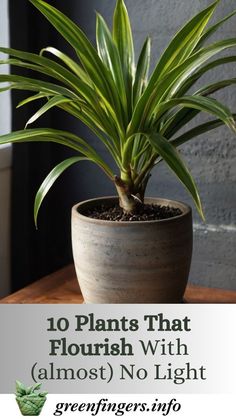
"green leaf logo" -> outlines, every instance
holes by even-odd
[[[24,386],[20,381],[16,381],[16,400],[22,415],[25,416],[39,416],[45,403],[46,399],[47,392],[39,392],[42,385],[38,383],[30,387]]]

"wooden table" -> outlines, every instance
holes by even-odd
[[[83,304],[83,299],[76,278],[73,265],[70,265],[40,280],[1,300],[0,304],[61,304]],[[236,291],[231,291],[220,289],[207,288],[190,285],[187,288],[185,295],[185,299],[187,303],[236,303]]]

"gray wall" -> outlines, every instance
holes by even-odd
[[[195,239],[193,261],[190,279],[193,283],[208,286],[236,289],[236,260],[235,256],[236,242],[236,153],[236,139],[226,127],[197,138],[181,149],[186,160],[198,184],[206,217],[206,224],[202,223],[194,210]],[[146,35],[151,34],[153,41],[153,62],[157,59],[161,52],[180,25],[201,9],[209,5],[212,1],[206,0],[126,0],[127,5],[133,26],[136,47],[138,51]],[[149,186],[148,195],[160,196],[182,200],[192,203],[188,195],[164,164],[155,170]],[[94,38],[94,26],[95,22],[94,9],[98,10],[110,23],[115,0],[94,0],[86,3],[86,7],[78,17],[78,21],[86,30],[90,37]],[[205,78],[202,83],[220,78],[235,77],[235,64],[227,68],[221,67],[219,71]],[[236,36],[236,17],[223,26],[217,37],[228,38]],[[218,96],[235,111],[236,105],[236,88],[229,88]],[[234,0],[222,0],[215,15],[214,19],[218,19],[233,10]],[[104,193],[104,188],[110,193],[110,188],[104,179],[100,186],[96,183],[96,188],[91,184],[89,195]],[[96,171],[92,173],[96,176]]]

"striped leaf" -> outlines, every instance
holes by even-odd
[[[161,131],[167,138],[171,137],[190,121],[198,115],[201,110],[184,108],[174,113],[174,115],[167,119],[167,121],[164,125]],[[220,90],[230,86],[236,83],[236,79],[234,78],[232,79],[228,79],[217,82],[204,86],[194,93],[194,95],[199,95],[206,96],[214,93]]]
[[[71,99],[79,99],[75,93],[68,89],[62,86],[52,83],[47,82],[40,80],[22,76],[10,74],[5,74],[7,75],[0,74],[0,82],[9,82],[14,83],[14,87],[18,89],[25,90],[30,90],[38,92],[42,92],[52,94],[59,94]]]
[[[163,74],[164,74],[175,67],[179,65],[189,57],[198,43],[202,33],[210,19],[218,3],[218,0],[195,16],[178,32],[169,45],[163,54],[156,67],[153,74],[153,78],[152,83],[155,82],[161,78]]]
[[[197,126],[188,131],[172,140],[171,139],[171,144],[176,147],[178,147],[183,144],[190,140],[199,136],[205,133],[215,129],[223,125],[223,121],[219,120],[207,121],[209,122],[205,123]]]
[[[71,101],[71,100],[59,95],[48,100],[48,102],[43,106],[27,121],[26,126],[26,127],[34,122],[49,110],[54,107],[58,106],[63,103],[67,103]]]
[[[235,10],[223,18],[215,24],[206,29],[200,39],[196,47],[198,48],[198,49],[202,47],[205,42],[227,21],[233,17],[236,13],[236,10]]]
[[[123,70],[124,79],[126,88],[126,92],[129,94],[129,98],[128,102],[131,107],[132,100],[132,90],[135,68],[135,60],[133,40],[132,31],[128,13],[125,4],[123,0],[117,0],[116,6],[114,11],[113,20],[113,38],[118,48],[119,53]]]
[[[65,83],[65,84],[69,83],[70,86],[75,87],[83,91],[83,87],[87,92],[86,86],[82,76],[83,71],[81,68],[80,77],[78,79],[78,74],[74,74],[63,66],[54,61],[42,56],[9,48],[4,48],[0,47],[0,52],[7,54],[14,58],[18,58],[22,61],[5,60],[5,62],[16,65],[31,69],[43,73],[59,80]],[[64,54],[59,54],[59,51],[53,49],[54,54],[56,55],[55,51],[57,51],[57,55],[64,57]],[[77,68],[76,62],[74,64],[73,69]],[[77,71],[79,71],[79,65]],[[50,52],[52,50],[49,48]],[[89,84],[88,82],[85,83]],[[87,77],[86,82],[88,78]],[[80,82],[83,81],[83,83]]]
[[[148,76],[150,63],[151,45],[151,39],[148,37],[145,42],[141,51],[138,62],[136,71],[134,84],[133,91],[133,102],[135,106],[147,85],[148,81]]]
[[[127,116],[127,103],[126,92],[123,75],[121,61],[117,47],[113,40],[112,36],[104,20],[101,15],[97,13],[96,26],[96,33],[97,47],[99,55],[101,59],[104,63],[110,70],[113,78],[122,103],[125,114]]]
[[[101,97],[106,99],[112,106],[116,106],[117,113],[120,115],[119,96],[110,72],[103,63],[95,49],[82,30],[71,20],[61,12],[54,7],[42,0],[29,0],[50,22],[65,39],[70,43],[77,53],[86,71],[89,75]]]
[[[184,96],[204,74],[222,65],[226,65],[227,64],[236,62],[236,56],[227,56],[214,60],[209,63],[204,65],[183,83],[181,87],[176,94],[176,95],[180,96]]]
[[[161,117],[165,112],[179,105],[189,108],[191,108],[205,112],[206,112],[218,118],[224,122],[235,134],[236,132],[236,127],[234,119],[232,114],[230,110],[215,99],[199,96],[186,96],[182,98],[173,99],[162,103],[158,105],[155,111],[155,118],[157,119]]]
[[[146,119],[150,118],[156,105],[169,97],[175,97],[176,94],[188,78],[202,65],[216,54],[228,49],[236,46],[236,38],[233,38],[217,42],[195,53],[191,56],[183,63],[171,71],[157,83],[155,89],[150,91],[150,82],[135,108],[131,122],[128,129],[128,135],[131,135],[135,132],[143,129],[143,124]]]
[[[34,206],[34,218],[36,229],[37,227],[37,223],[38,213],[44,199],[47,194],[53,185],[62,173],[71,166],[76,163],[83,161],[89,160],[88,158],[80,157],[71,157],[58,164],[58,165],[54,167],[52,171],[50,172],[41,185],[35,197]]]
[[[186,188],[192,197],[195,203],[199,213],[204,220],[204,218],[201,201],[199,195],[196,185],[188,169],[179,154],[175,147],[170,143],[162,136],[159,134],[153,134],[148,137],[151,145],[162,158],[183,184]]]
[[[27,104],[33,101],[38,100],[43,98],[47,98],[51,96],[43,93],[38,93],[38,94],[31,96],[25,99],[18,103],[17,108],[18,108]]]
[[[59,50],[53,47],[45,47],[47,48],[43,48],[40,52],[40,56],[42,56],[45,52],[49,53],[58,58],[78,77],[84,82],[92,87],[92,83],[90,78],[89,77],[80,65],[73,60],[67,55]]]

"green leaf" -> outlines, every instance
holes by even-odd
[[[179,90],[187,79],[203,64],[212,57],[218,53],[223,51],[226,49],[231,48],[236,46],[236,38],[233,38],[222,41],[220,41],[205,48],[195,53],[190,57],[182,64],[169,73],[160,83],[157,83],[156,89],[158,92],[155,100],[158,101],[164,100],[164,98],[170,98],[178,94]]]
[[[141,96],[145,87],[146,87],[148,80],[148,75],[150,63],[151,45],[151,41],[150,37],[148,37],[145,42],[141,51],[138,62],[136,71],[134,84],[133,91],[133,102],[135,106],[137,102]]]
[[[236,62],[236,56],[226,56],[213,61],[203,66],[190,77],[189,77],[178,91],[178,96],[182,96],[186,94],[189,89],[206,73],[211,70],[219,66],[224,65],[230,63]]]
[[[231,48],[236,47],[236,38],[232,38],[217,42],[207,47],[200,50],[192,56],[181,66],[174,71],[173,72],[169,80],[171,84],[171,88],[169,89],[168,96],[174,95],[188,78],[190,76],[201,66],[207,61],[214,56],[219,53],[227,49]],[[202,68],[200,71],[202,75],[207,70]],[[166,85],[163,85],[163,91],[166,87]],[[225,56],[226,60],[227,62],[227,58]],[[209,66],[212,64],[210,62]]]
[[[204,218],[201,201],[199,195],[196,185],[190,173],[185,164],[181,158],[178,152],[172,144],[167,141],[164,137],[159,134],[151,134],[148,138],[152,146],[156,151],[163,159],[178,178],[183,184],[189,192],[193,199],[195,203],[199,213],[204,221]]]
[[[98,114],[94,114],[90,107],[85,104],[81,103],[79,105],[73,102],[68,102],[70,103],[65,103],[60,105],[60,107],[72,115],[79,119],[84,123],[95,133],[98,138],[102,138],[102,142],[104,140],[104,136],[101,137],[101,130],[106,136],[110,136],[109,137],[106,142],[111,141],[115,148],[118,155],[120,147],[119,139],[117,136],[117,132],[115,128],[111,123],[111,119],[109,119],[105,113],[101,116],[101,112]]]
[[[49,392],[42,392],[38,394],[39,396],[45,398],[48,393]]]
[[[197,115],[201,111],[191,110],[184,108],[175,113],[167,122],[163,131],[161,132],[168,138],[172,137],[173,135]],[[212,69],[225,64],[229,63],[236,62],[236,56],[225,56],[227,57],[220,58],[211,62],[204,66],[199,70],[184,83],[182,87],[178,92],[178,96],[184,95],[188,91],[190,87],[192,87],[197,80],[208,71],[212,70]]]
[[[99,94],[109,102],[112,107],[115,105],[120,118],[119,96],[110,72],[103,63],[94,47],[83,32],[74,22],[54,7],[41,0],[29,0],[50,22],[65,39],[70,43],[77,53],[86,71],[89,75]]]
[[[174,114],[164,125],[161,131],[162,134],[166,136],[166,138],[170,138],[178,131],[201,112],[201,109],[193,109],[191,110],[184,108]],[[195,95],[208,95],[220,90],[231,85],[236,83],[236,78],[232,79],[228,79],[218,82],[213,83],[203,87],[193,94]],[[235,132],[234,123],[230,128]]]
[[[175,97],[179,90],[192,74],[209,59],[218,53],[228,48],[236,47],[236,38],[233,38],[217,42],[195,53],[191,56],[183,63],[171,71],[157,83],[154,90],[153,89],[150,81],[144,93],[137,104],[130,124],[128,130],[128,135],[131,135],[139,130],[143,130],[143,125],[147,119],[151,117],[154,108],[161,102],[168,98]]]
[[[108,103],[107,106],[110,114],[109,119],[106,110],[101,103],[99,105],[98,99],[95,92],[87,85],[80,86],[80,90],[75,93],[63,87],[54,84],[42,82],[38,80],[27,78],[23,78],[20,76],[11,75],[7,75],[0,78],[0,82],[4,80],[13,81],[10,86],[6,90],[15,89],[34,91],[43,90],[44,93],[39,92],[46,97],[59,94],[62,94],[68,98],[73,99],[82,104],[81,100],[88,104],[90,108],[90,113],[93,114],[93,120],[96,120],[96,115],[99,116],[100,120],[103,121],[104,125],[111,124],[111,118],[113,118],[117,128],[113,133],[114,137],[120,133],[119,128],[120,130],[119,122],[115,113]],[[28,98],[21,103],[24,104],[28,102]]]
[[[234,84],[236,84],[236,78],[230,78],[232,79],[227,79],[213,83],[206,85],[199,89],[195,92],[195,95],[209,95],[214,93],[220,90],[230,86]]]
[[[50,172],[41,185],[36,195],[34,205],[34,218],[36,229],[37,227],[37,219],[39,210],[44,199],[46,195],[52,186],[61,174],[68,168],[72,165],[78,162],[88,160],[87,158],[81,157],[73,157],[67,159],[60,163]]]
[[[76,135],[66,131],[52,129],[42,128],[37,129],[29,129],[17,131],[7,134],[0,136],[0,144],[5,144],[10,142],[14,143],[29,142],[54,142],[59,144],[64,145],[80,153],[99,166],[106,174],[109,178],[113,180],[114,176],[113,172],[110,168],[105,162],[97,153],[95,149],[91,146],[84,140]]]
[[[62,96],[56,96],[48,100],[48,102],[43,106],[27,121],[26,126],[26,127],[34,122],[45,113],[52,108],[56,106],[58,106],[63,103],[67,103],[71,101],[71,99],[66,98]]]
[[[25,387],[20,381],[16,380],[16,392],[22,396],[26,394],[26,389]]]
[[[62,95],[63,93],[62,89],[64,89],[64,95],[68,96],[68,92],[70,92],[70,97],[76,98],[85,101],[89,104],[92,109],[99,109],[100,114],[102,112],[101,108],[98,104],[99,98],[93,86],[91,86],[78,78],[78,77],[66,69],[62,66],[44,57],[41,57],[34,54],[26,53],[17,50],[7,49],[1,49],[10,53],[10,52],[15,56],[37,63],[37,65],[32,65],[28,63],[15,60],[7,60],[11,62],[14,61],[15,65],[21,66],[27,68],[35,69],[37,71],[55,78],[61,81],[66,84],[71,88],[67,90],[64,87],[56,85],[60,90]],[[40,90],[40,86],[41,80],[27,78],[27,83],[23,84],[20,78],[21,86],[18,83],[8,87],[10,89],[12,88],[26,90],[31,90],[35,91]],[[53,93],[50,90],[45,90],[49,95],[56,94],[55,89]],[[42,81],[42,91],[44,86],[50,88],[53,86],[45,86]],[[15,75],[11,75],[16,78],[14,84],[18,80]],[[111,114],[115,112],[111,109]],[[108,107],[110,110],[110,106],[108,103]],[[32,81],[37,83],[32,84]],[[117,116],[116,119],[117,122]]]
[[[211,98],[208,98],[200,96],[185,96],[182,98],[172,99],[166,102],[164,102],[158,105],[155,110],[155,118],[157,119],[161,117],[163,113],[176,106],[181,105],[190,108],[196,109],[201,111],[206,112],[220,119],[235,133],[236,129],[235,122],[232,114],[228,108],[216,100]]]
[[[127,94],[129,94],[129,98],[128,103],[130,107],[132,103],[132,90],[135,68],[135,60],[133,40],[132,31],[128,13],[125,4],[123,0],[117,0],[116,5],[114,12],[113,19],[113,38],[118,48],[119,53],[123,70],[124,77],[126,89]]]
[[[42,385],[42,383],[37,383],[32,387],[31,387],[33,392],[35,392],[35,391],[40,389]]]
[[[42,93],[42,92],[49,96],[58,94],[77,101],[84,100],[88,103],[92,111],[96,113],[99,117],[101,121],[106,121],[106,124],[111,124],[114,120],[115,129],[115,133],[113,132],[114,137],[118,136],[119,138],[123,138],[124,134],[119,119],[118,112],[116,113],[108,101],[104,97],[101,101],[97,96],[96,92],[88,85],[82,82],[78,78],[76,87],[77,91],[75,92],[56,84],[49,83],[39,80],[20,76],[10,74],[12,75],[0,75],[0,82],[5,82],[9,81],[13,83],[6,89],[16,89],[34,91]],[[96,120],[96,114],[95,117]]]
[[[199,41],[197,45],[198,50],[203,44],[204,44],[206,40],[210,38],[224,23],[236,14],[236,10],[235,10],[229,14],[215,24],[210,27],[205,31],[204,32]]]
[[[11,133],[2,135],[0,137],[0,144],[14,143],[31,142],[54,142],[68,147],[81,153],[85,153],[90,152],[92,154],[96,152],[92,147],[79,137],[69,132],[65,131],[45,128],[30,129],[15,131]]]
[[[54,61],[42,56],[9,48],[0,48],[0,52],[2,52],[9,55],[20,59],[21,60],[9,59],[0,61],[0,64],[8,63],[9,64],[29,69],[45,74],[58,80],[78,91],[85,97],[91,92],[91,85],[88,89],[88,83],[85,83],[82,79],[73,73],[63,66]],[[92,91],[91,98],[94,94],[94,91]],[[76,62],[73,66],[76,67]],[[70,61],[73,63],[73,60]]]
[[[30,395],[32,392],[32,386],[28,387],[26,387],[26,395]]]
[[[68,56],[64,53],[63,53],[59,50],[53,47],[45,47],[47,48],[43,48],[40,52],[40,55],[42,55],[46,52],[51,54],[60,59],[63,63],[67,65],[67,66],[71,71],[85,83],[91,86],[92,86],[92,82],[90,78],[87,74],[82,68],[81,66]]]
[[[153,73],[152,78],[150,82],[152,85],[170,70],[179,65],[189,57],[198,43],[201,35],[212,15],[218,3],[218,0],[211,5],[199,13],[195,16],[186,24],[183,27],[176,35],[171,42],[163,54],[160,60]]]
[[[181,108],[181,109],[174,113],[174,115],[169,117],[161,129],[161,133],[168,139],[172,137],[174,135],[183,127],[197,115],[199,114],[200,110],[198,109],[185,108]]]
[[[167,138],[171,137],[184,126],[202,111],[199,109],[189,109],[183,108],[177,112],[171,117],[167,121],[162,128],[161,133]],[[222,89],[236,83],[236,78],[232,79],[228,79],[218,82],[213,83],[203,87],[193,94],[195,95],[206,95],[206,96]],[[233,131],[235,131],[234,129],[233,127]]]
[[[127,115],[127,102],[126,93],[123,75],[122,70],[121,62],[119,54],[118,49],[112,38],[112,36],[102,16],[97,12],[96,23],[96,33],[97,47],[100,58],[111,72],[118,92],[121,100],[125,115]]]
[[[194,138],[219,127],[223,125],[223,123],[221,120],[217,119],[218,120],[209,121],[203,124],[199,125],[170,141],[173,146],[177,147],[181,145]]]
[[[14,88],[17,88],[23,90],[30,90],[52,94],[59,94],[72,99],[78,99],[78,96],[73,92],[66,88],[59,85],[47,82],[40,80],[30,78],[17,75],[10,74],[4,75],[0,74],[0,83],[3,82],[10,82],[15,83]]]
[[[11,88],[12,87],[8,85],[8,86],[1,88],[0,89],[0,93],[3,92],[9,91]]]
[[[27,104],[33,101],[44,98],[48,98],[50,95],[43,93],[38,93],[38,94],[31,96],[25,99],[18,103],[18,104],[16,108],[18,108]]]
[[[119,139],[117,143],[115,134],[112,131],[112,127],[106,126],[106,118],[103,118],[103,120],[97,119],[94,116],[89,107],[85,107],[85,105],[81,104],[81,108],[77,110],[77,106],[73,103],[68,103],[64,104],[61,104],[60,107],[65,110],[72,115],[78,118],[89,127],[102,142],[108,150],[111,155],[119,168],[121,165],[120,154],[120,150]],[[110,137],[107,136],[110,132]],[[82,112],[80,111],[82,107]],[[104,134],[101,132],[103,130]]]

